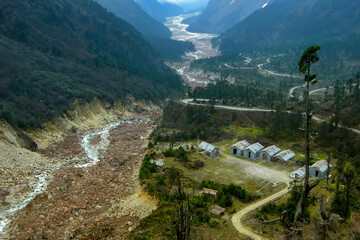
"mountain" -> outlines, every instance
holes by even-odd
[[[137,3],[152,17],[157,20],[161,22],[165,21],[167,17],[181,15],[184,11],[182,8],[175,4],[163,1],[153,0],[136,0]]]
[[[139,31],[144,35],[159,37],[167,38],[171,37],[171,31],[161,23],[157,21],[151,17],[136,3],[132,0],[96,0],[98,3],[113,13],[117,16],[125,20],[134,26]]]
[[[1,0],[0,8],[0,116],[15,125],[26,128],[33,127],[40,127],[42,123],[64,113],[67,109],[71,108],[75,100],[86,102],[96,98],[113,103],[120,100],[125,101],[129,95],[139,99],[158,101],[182,91],[182,80],[169,68],[163,64],[163,60],[143,38],[141,34],[132,26],[123,20],[108,12],[97,3],[91,0]]]
[[[220,43],[220,50],[224,52],[242,48],[265,46],[280,46],[284,44],[306,42],[319,44],[321,42],[332,40],[341,41],[346,38],[346,42],[352,39],[352,35],[360,34],[360,1],[356,0],[337,1],[331,0],[277,0],[266,7],[255,12],[232,28],[227,31],[218,39]]]
[[[265,6],[271,0],[210,0],[206,8],[199,17],[197,17],[196,21],[189,26],[187,30],[193,32],[213,33],[217,34],[221,33],[235,25],[237,23],[244,19],[256,10],[261,8]]]
[[[164,25],[151,17],[133,0],[95,0],[104,7],[110,12],[132,24],[136,29],[142,33],[144,37],[150,44],[162,57],[166,59],[177,60],[181,58],[181,56],[185,54],[185,52],[194,51],[194,46],[191,42],[177,41],[170,39],[172,34],[170,30]]]

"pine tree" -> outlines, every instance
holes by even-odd
[[[306,116],[305,133],[306,149],[305,176],[303,188],[300,200],[299,201],[296,210],[294,220],[295,224],[302,215],[303,215],[305,208],[308,195],[313,187],[314,187],[318,184],[318,180],[310,185],[309,182],[310,172],[309,174],[310,162],[310,138],[309,133],[310,121],[312,117],[310,110],[310,101],[309,96],[310,88],[310,84],[314,85],[317,83],[316,76],[317,75],[311,74],[311,65],[319,61],[319,57],[318,56],[317,51],[320,50],[320,46],[310,46],[303,54],[298,64],[299,66],[299,72],[305,75],[306,89],[305,95],[306,109]]]

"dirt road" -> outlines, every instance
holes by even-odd
[[[288,175],[288,173],[271,169],[249,161],[239,161],[239,158],[236,158],[230,155],[225,155],[224,161],[234,161],[244,169],[245,169],[245,174],[250,173],[258,178],[263,178],[272,181],[276,180],[276,181],[285,183],[287,186],[283,189],[276,193],[266,198],[252,204],[243,209],[232,217],[232,222],[235,227],[239,232],[257,240],[266,238],[260,236],[248,229],[242,224],[241,219],[245,216],[250,212],[284,195],[288,192],[288,187],[291,180]]]
[[[234,226],[239,232],[248,236],[252,238],[253,239],[258,240],[267,239],[261,236],[260,236],[248,229],[243,225],[241,219],[245,216],[250,212],[284,195],[288,192],[288,187],[287,187],[282,190],[270,196],[255,203],[250,205],[234,215],[232,218],[232,222]]]

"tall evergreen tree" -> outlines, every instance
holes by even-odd
[[[309,182],[310,152],[310,138],[309,133],[310,121],[312,117],[310,110],[310,100],[309,98],[310,84],[315,85],[317,82],[315,74],[311,74],[311,65],[319,61],[319,57],[318,56],[317,51],[320,50],[320,46],[310,46],[303,54],[298,64],[299,68],[299,72],[305,75],[306,89],[305,95],[306,107],[306,122],[305,126],[306,144],[305,142],[306,147],[305,178],[302,192],[301,197],[298,203],[295,215],[294,222],[296,223],[299,218],[304,212],[305,207],[308,195],[312,188],[316,186],[319,182],[315,182],[310,185]]]

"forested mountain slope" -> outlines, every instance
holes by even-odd
[[[276,0],[266,7],[255,12],[222,35],[219,40],[220,42],[220,49],[223,51],[231,51],[235,49],[263,46],[274,46],[282,44],[297,42],[310,42],[316,40],[317,43],[330,39],[339,40],[347,37],[351,34],[360,34],[360,1],[356,0],[337,1],[321,0]]]
[[[160,2],[157,0],[136,0],[137,3],[152,17],[157,20],[163,23],[166,19],[166,17],[174,16],[179,15],[183,13],[183,9],[177,5],[172,3],[166,2],[164,1]]]
[[[265,6],[271,0],[210,0],[206,8],[198,18],[197,16],[197,20],[188,27],[188,31],[195,32],[215,33],[217,34],[221,33],[230,28],[245,18],[256,10],[261,8]]]
[[[0,4],[0,116],[22,127],[39,127],[43,121],[48,120],[62,113],[71,106],[75,99],[87,101],[95,97],[112,102],[120,99],[124,99],[130,94],[139,99],[159,100],[177,92],[182,88],[181,79],[162,63],[162,60],[136,30],[131,25],[108,12],[98,4],[91,0],[2,0]]]
[[[144,37],[159,54],[163,57],[167,59],[180,59],[185,52],[194,50],[193,44],[189,42],[177,41],[170,39],[171,35],[171,31],[164,25],[151,17],[133,0],[95,0],[110,12],[132,24]]]
[[[139,31],[144,35],[168,38],[171,37],[171,31],[161,23],[152,18],[136,3],[132,0],[95,0],[100,4],[111,12],[125,20],[131,24]]]

